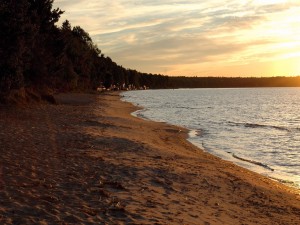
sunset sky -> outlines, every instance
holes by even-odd
[[[53,6],[60,8],[65,11],[61,21],[68,19],[72,26],[79,25],[89,33],[94,41],[106,56],[110,57],[116,62],[126,68],[136,69],[141,72],[158,73],[169,75],[204,76],[289,76],[300,75],[300,0],[287,1],[281,0],[254,0],[250,1],[242,0],[151,0],[56,0]]]

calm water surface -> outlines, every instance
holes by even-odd
[[[250,89],[194,89],[160,90],[134,91],[123,93],[125,100],[144,107],[145,109],[135,112],[135,115],[148,119],[165,122],[172,124],[183,126],[191,130],[189,141],[211,153],[224,159],[232,161],[239,165],[269,177],[277,179],[300,188],[300,88],[254,88]]]

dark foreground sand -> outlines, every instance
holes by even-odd
[[[0,106],[0,224],[201,224],[205,225],[214,224],[300,224],[300,197],[297,191],[203,152],[185,140],[187,132],[181,128],[134,118],[128,114],[137,109],[130,104],[119,101],[118,94],[101,95],[101,96],[78,94],[56,96],[60,105],[43,105],[20,108]]]

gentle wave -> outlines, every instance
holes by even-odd
[[[229,120],[228,124],[232,126],[242,126],[248,128],[258,128],[275,129],[277,130],[291,132],[295,130],[298,131],[300,131],[300,128],[290,128],[281,126],[269,125],[262,124],[250,123],[244,123],[230,122]]]
[[[201,109],[201,108],[186,106],[169,106],[170,108],[179,109],[195,110],[197,110]]]
[[[139,110],[132,113],[134,116],[141,118],[145,120],[149,120],[149,118],[148,118],[142,113],[146,110],[144,109],[140,110]]]
[[[270,167],[266,164],[256,161],[248,159],[243,158],[236,155],[237,154],[232,154],[233,157],[242,161],[243,161],[253,164],[263,167],[271,171],[274,171],[274,169]]]
[[[269,176],[269,178],[281,183],[285,184],[292,187],[300,189],[300,185],[295,182],[289,180],[277,178],[275,177]]]
[[[190,138],[198,137],[202,137],[204,135],[204,131],[200,129],[196,130],[190,130],[189,135]]]

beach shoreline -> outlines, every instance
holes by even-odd
[[[45,105],[33,106],[23,109],[8,108],[1,106],[0,128],[1,155],[0,181],[1,185],[0,222],[6,224],[23,223],[102,224],[252,224],[300,224],[300,198],[298,190],[289,187],[211,155],[195,146],[187,140],[188,130],[176,126],[146,120],[130,115],[139,108],[130,103],[121,101],[120,93],[109,93],[99,95],[77,94],[64,94],[55,97],[59,105]]]
[[[251,151],[256,151],[263,155],[258,158],[252,157],[246,154],[250,150],[248,145],[243,142],[245,145],[241,144],[232,146],[229,145],[230,141],[226,140],[222,137],[213,138],[209,133],[224,131],[227,127],[218,126],[217,130],[210,130],[211,128],[205,122],[201,124],[202,119],[207,117],[207,120],[216,115],[208,115],[204,113],[204,116],[200,116],[199,121],[195,120],[194,115],[200,112],[188,113],[186,114],[179,110],[174,113],[173,108],[177,109],[179,102],[175,100],[174,105],[169,105],[170,100],[165,99],[163,96],[160,101],[156,98],[159,97],[151,91],[149,95],[147,95],[148,91],[140,94],[133,92],[121,92],[121,100],[132,104],[139,107],[138,110],[131,113],[134,116],[147,120],[151,120],[155,122],[165,122],[171,125],[182,126],[188,130],[188,136],[187,140],[200,149],[226,161],[232,162],[239,166],[284,184],[290,187],[295,188],[300,191],[300,183],[297,175],[292,176],[293,173],[284,173],[282,170],[274,161],[268,162],[264,157],[270,157],[268,154],[264,155],[264,150],[268,153],[266,149],[270,148],[270,146],[266,147],[263,150],[259,147],[265,145],[255,140],[255,136],[260,136],[263,134],[257,134],[251,135],[253,139],[253,145]],[[274,125],[278,129],[287,131],[291,131],[291,129],[282,127],[277,127]],[[219,143],[222,138],[224,142],[219,145],[212,145],[213,142]],[[183,108],[185,109],[192,106],[183,103]],[[168,101],[168,107],[164,108],[164,101]],[[167,89],[165,94],[158,91],[162,96],[169,94]],[[148,101],[148,96],[150,100],[152,96],[157,101]],[[206,141],[212,141],[211,145],[206,145]],[[291,162],[287,161],[291,166],[292,169],[294,166]],[[238,138],[245,138],[241,134]],[[279,155],[286,155],[282,151]],[[236,152],[237,149],[243,149],[243,150]],[[235,132],[235,130],[231,130],[231,134]],[[201,107],[209,107],[207,106],[203,106],[200,102]],[[197,97],[197,92],[193,94]],[[141,108],[141,104],[146,107]],[[160,109],[156,109],[158,104]],[[189,116],[194,119],[189,120]],[[268,125],[259,125],[262,127]],[[179,97],[174,93],[175,97]],[[221,121],[213,121],[217,123]],[[246,128],[249,125],[245,124]],[[228,117],[227,120],[231,120]],[[280,146],[276,146],[280,149]],[[234,122],[229,122],[230,124]]]

